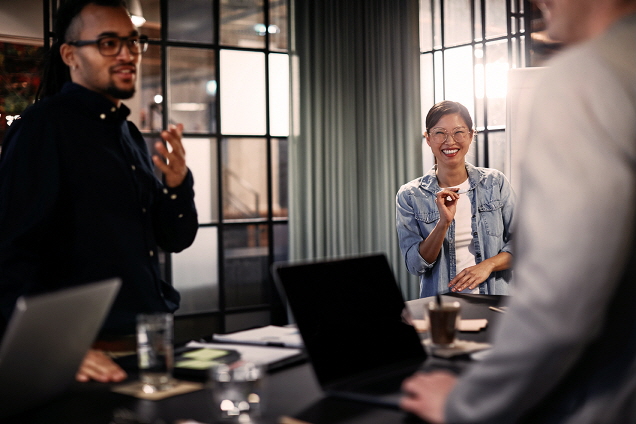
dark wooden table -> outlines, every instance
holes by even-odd
[[[208,424],[213,423],[210,390],[206,389],[157,401],[143,400],[112,392],[109,384],[91,383],[75,383],[65,395],[39,408],[12,419],[2,420],[3,424],[144,424],[190,424],[194,421]],[[420,421],[399,410],[384,408],[358,402],[325,397],[318,386],[309,363],[303,362],[268,374],[268,402],[265,414],[253,422],[269,424],[280,423],[280,416],[288,416],[314,424],[367,424],[414,423]],[[451,295],[443,297],[455,297],[462,304],[462,318],[487,318],[490,322],[486,329],[476,333],[461,333],[460,337],[467,340],[486,341],[493,326],[501,314],[487,308],[505,302],[505,297],[476,295]],[[422,318],[425,298],[406,302],[414,318]]]

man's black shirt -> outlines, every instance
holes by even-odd
[[[175,289],[160,279],[158,247],[171,252],[181,251],[193,242],[198,227],[191,172],[179,187],[169,189],[156,178],[145,141],[136,127],[125,119],[131,111],[123,104],[118,108],[103,96],[73,83],[67,83],[59,94],[44,99],[27,109],[19,120],[14,122],[5,138],[0,159],[0,310],[7,320],[18,296],[57,289],[112,277],[121,277],[123,284],[103,328],[104,333],[130,333],[134,330],[135,315],[140,312],[175,311],[179,305],[179,295]]]

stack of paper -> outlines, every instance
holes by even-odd
[[[270,325],[268,326],[227,334],[214,334],[213,339],[217,341],[232,343],[250,344],[280,347],[303,348],[303,344],[302,339],[295,326],[287,327],[283,327]]]

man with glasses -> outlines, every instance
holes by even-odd
[[[179,307],[179,293],[161,278],[159,265],[161,250],[177,252],[187,248],[194,240],[198,226],[191,173],[186,166],[181,125],[172,125],[160,135],[172,149],[160,142],[155,143],[156,154],[151,157],[143,137],[133,123],[125,120],[131,111],[120,101],[134,95],[140,57],[149,42],[133,25],[122,0],[66,0],[61,6],[56,17],[56,41],[50,50],[36,104],[28,108],[6,135],[0,161],[0,317],[7,321],[17,297],[118,276],[124,283],[102,328],[99,344],[88,353],[77,376],[78,380],[120,381],[127,375],[97,347],[113,350],[134,348],[135,316],[141,312],[173,312]],[[163,173],[163,182],[155,177],[153,164]]]

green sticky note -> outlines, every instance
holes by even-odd
[[[204,361],[210,361],[225,355],[229,352],[225,350],[213,349],[203,348],[183,353],[182,357],[187,358]]]
[[[182,368],[204,370],[209,368],[216,363],[215,361],[197,360],[184,360],[176,363],[175,367]]]

